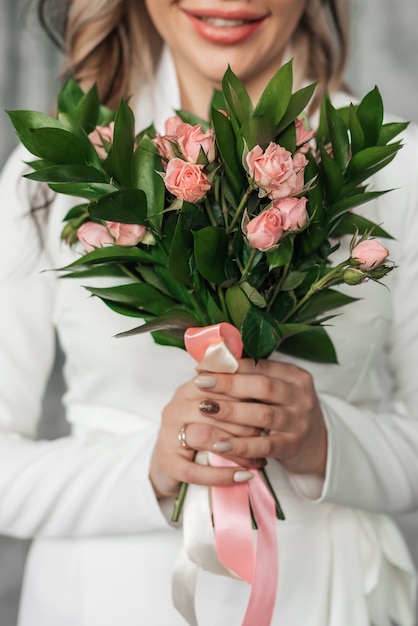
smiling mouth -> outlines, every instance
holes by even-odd
[[[216,17],[206,17],[196,16],[196,18],[212,26],[222,28],[232,28],[241,26],[249,24],[255,22],[260,21],[256,19],[251,20],[237,19],[228,19]]]

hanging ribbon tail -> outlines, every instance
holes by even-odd
[[[277,594],[278,574],[278,560],[275,501],[259,472],[255,470],[253,479],[247,483],[211,488],[211,504],[209,499],[209,489],[190,484],[184,508],[183,519],[184,549],[180,555],[173,576],[173,594],[174,604],[191,626],[197,626],[194,598],[198,567],[218,574],[241,578],[253,586],[242,626],[270,626]],[[243,347],[240,332],[230,324],[223,323],[203,328],[189,328],[185,334],[186,349],[198,363],[197,370],[202,371],[233,373],[238,369],[238,360],[242,355]],[[227,459],[214,454],[206,455],[205,461],[217,467],[240,467]],[[250,504],[259,530],[253,532]],[[202,462],[200,452],[195,459]],[[211,505],[213,516],[212,528]]]
[[[244,580],[251,584],[253,580],[254,567],[255,563],[254,544],[250,504],[249,487],[248,482],[227,487],[215,486],[211,487],[212,502],[217,554],[222,563]],[[217,467],[238,467],[236,464],[215,454],[210,454],[210,465]]]
[[[277,594],[278,580],[278,550],[276,528],[276,514],[275,501],[260,474],[256,471],[252,480],[244,484],[227,487],[212,487],[212,506],[214,521],[217,552],[221,562],[253,586],[242,626],[270,626]],[[217,467],[235,466],[237,464],[211,453],[210,464]],[[256,534],[257,548],[254,556],[254,542],[249,504],[250,502],[258,529]]]
[[[256,557],[251,594],[242,626],[270,626],[272,618],[277,595],[279,571],[278,560],[278,545],[276,527],[276,510],[274,500],[258,471],[249,484],[250,500],[258,528]]]

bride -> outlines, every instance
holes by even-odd
[[[389,626],[391,618],[401,626],[414,624],[415,572],[405,544],[389,515],[418,507],[417,341],[418,297],[412,286],[417,278],[418,191],[416,187],[418,139],[416,127],[408,129],[400,156],[376,178],[376,187],[398,189],[368,207],[368,215],[395,236],[390,250],[400,267],[391,275],[388,290],[369,284],[361,286],[361,299],[336,319],[330,331],[341,365],[322,365],[282,358],[254,363],[242,359],[237,374],[196,375],[188,353],[158,346],[146,335],[117,343],[111,338],[130,324],[87,295],[79,280],[59,281],[48,269],[68,265],[76,253],[60,243],[61,222],[74,200],[61,197],[43,199],[44,210],[38,210],[41,189],[21,177],[30,157],[20,146],[6,163],[0,183],[0,196],[6,236],[0,248],[1,324],[0,333],[0,533],[33,539],[26,568],[18,626],[179,625],[186,623],[171,605],[171,575],[182,541],[181,529],[170,523],[170,512],[181,482],[226,486],[252,480],[254,470],[268,462],[268,472],[288,518],[277,526],[281,575],[272,625],[285,626]],[[139,130],[153,121],[159,130],[179,106],[206,118],[212,92],[229,63],[256,102],[269,79],[290,55],[295,56],[295,87],[306,80],[320,80],[316,107],[326,85],[338,107],[350,102],[341,85],[348,45],[348,2],[344,0],[95,0],[39,0],[39,12],[46,27],[54,28],[53,10],[59,31],[52,31],[65,48],[67,69],[86,88],[96,81],[103,103],[114,107],[121,97],[131,97]],[[248,586],[242,581],[201,572],[195,601],[200,626],[240,624],[248,598]],[[65,356],[64,374],[67,387],[63,400],[72,434],[54,441],[34,441],[45,385],[53,362],[55,330]],[[195,451],[215,449],[222,440],[226,457],[239,458],[246,470],[200,466],[193,462]],[[213,418],[198,407],[207,400],[218,403],[219,411]],[[178,435],[185,423],[187,427],[182,447]],[[268,437],[258,436],[267,425]]]

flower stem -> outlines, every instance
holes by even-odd
[[[265,468],[262,468],[259,470],[272,496],[274,500],[276,509],[276,515],[279,520],[286,520],[283,510],[277,497],[273,487],[269,479]]]
[[[240,281],[241,282],[245,281],[248,276],[249,272],[254,261],[255,257],[257,253],[257,249],[253,248],[251,251],[249,258],[242,272],[241,278]]]
[[[178,522],[183,506],[187,491],[188,487],[188,483],[181,483],[179,492],[176,500],[174,506],[171,519],[172,522]]]
[[[243,194],[243,195],[234,215],[227,231],[228,233],[231,232],[233,228],[237,222],[240,217],[242,212],[245,207],[250,194],[250,189]]]
[[[212,226],[216,227],[217,225],[217,223],[213,213],[211,205],[207,198],[205,198],[205,205],[206,211],[212,225]]]
[[[342,274],[341,275],[341,270],[347,266],[348,260],[345,260],[334,268],[326,275],[314,283],[313,283],[308,291],[295,305],[288,314],[284,316],[282,323],[284,323],[303,307],[306,302],[316,293],[322,290],[340,282]]]

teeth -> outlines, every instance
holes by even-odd
[[[244,20],[229,20],[227,19],[206,17],[204,18],[200,18],[207,23],[217,27],[231,27],[240,26],[246,23],[246,21]]]

